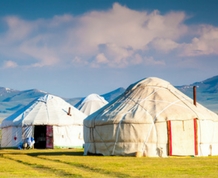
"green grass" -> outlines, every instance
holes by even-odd
[[[205,177],[218,177],[218,157],[215,156],[211,157],[180,157],[158,158],[153,158],[143,157],[139,158],[135,157],[109,156],[83,156],[83,149],[72,149],[36,150],[38,149],[30,150],[24,150],[2,149],[0,152],[0,177],[14,177],[18,178],[23,177],[95,177],[133,177],[137,178],[142,177],[153,177],[157,178],[159,177],[163,178],[168,177]]]

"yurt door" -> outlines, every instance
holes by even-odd
[[[47,125],[46,130],[46,148],[53,148],[53,126]]]
[[[46,126],[42,125],[36,125],[34,128],[34,134],[35,142],[34,147],[37,148],[46,148]]]
[[[198,154],[197,141],[197,121],[195,118],[194,120],[174,121],[168,121],[168,134],[169,152],[169,156],[176,155],[184,156],[191,155],[196,155]]]

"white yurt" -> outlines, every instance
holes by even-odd
[[[83,113],[59,97],[53,95],[47,94],[46,96],[40,97],[18,111],[3,120],[1,125],[2,133],[1,147],[16,147],[26,139],[26,138],[33,137],[35,141],[34,148],[61,148],[82,147],[84,143],[83,134],[83,121],[87,116]]]
[[[84,148],[84,155],[91,154],[114,155],[141,155],[151,157],[165,157],[174,155],[181,156],[199,156],[218,155],[218,115],[199,104],[194,105],[193,100],[175,88],[168,82],[158,78],[152,77],[137,82],[129,86],[123,94],[98,111],[87,117],[84,121],[84,139],[85,143]]]
[[[87,115],[89,115],[98,110],[107,104],[109,103],[104,99],[104,98],[97,94],[91,94],[89,95],[85,98],[80,101],[78,107],[77,105],[77,109],[79,109],[79,110]]]

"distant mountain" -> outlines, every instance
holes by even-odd
[[[102,95],[99,96],[102,96],[106,101],[110,102],[111,101],[123,93],[125,90],[125,89],[121,87],[119,88],[114,90],[108,93],[106,93]],[[77,108],[83,101],[86,97],[80,97],[82,98],[78,98],[67,100],[67,101],[72,104]],[[76,101],[78,102],[75,102]]]
[[[35,99],[39,97],[44,95],[47,92],[45,92],[35,89],[28,90],[22,91],[10,89],[8,88],[0,87],[0,118],[3,117],[7,116],[22,108],[23,107],[28,104]]]
[[[86,97],[77,97],[75,98],[63,98],[64,100],[74,106],[84,98]]]
[[[8,88],[0,87],[0,118],[4,118],[8,116],[27,105],[28,104],[32,101],[46,94],[47,92],[42,91],[35,89],[26,90],[22,91],[10,89]],[[100,96],[102,96],[108,101],[110,101],[121,94],[121,93],[125,91],[125,89],[123,88],[119,88],[115,90],[110,92],[103,95]],[[86,97],[85,95],[85,97],[67,98],[62,98],[66,101],[72,105],[74,105],[73,106],[84,98]]]
[[[192,90],[193,86],[197,86],[199,92],[204,93],[208,93],[206,94],[213,93],[211,94],[216,93],[218,93],[218,76],[213,76],[215,77],[212,77],[201,82],[196,82],[192,84],[189,85],[177,86],[178,90],[179,89],[183,92],[187,92]]]
[[[125,90],[125,89],[121,87],[117,89],[105,94],[104,94],[100,96],[104,97],[105,100],[109,102],[110,102],[114,99],[119,96],[126,91]]]
[[[8,116],[23,107],[28,104],[35,99],[47,93],[47,92],[42,91],[35,89],[20,91],[2,87],[0,87],[0,118],[4,118]],[[201,82],[196,82],[192,84],[188,85],[177,86],[175,87],[188,96],[192,98],[193,96],[193,86],[197,86],[197,102],[198,102],[214,112],[218,113],[218,76],[214,76]],[[109,102],[111,101],[123,93],[126,90],[123,88],[118,88],[110,92],[101,95],[99,95],[103,97]],[[87,96],[83,96],[85,97],[67,98],[62,98],[74,106],[75,105],[84,98]]]
[[[11,96],[18,94],[20,91],[7,88],[1,87],[0,88],[0,101],[1,101]]]
[[[188,85],[178,86],[175,87],[178,89],[188,96],[192,98],[193,98],[193,87],[196,86],[197,102],[198,102],[206,107],[211,110],[218,113],[218,76],[214,76],[201,82],[196,82],[192,84]]]

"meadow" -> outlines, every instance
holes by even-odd
[[[135,178],[146,177],[164,178],[175,177],[181,178],[188,177],[218,177],[218,157],[214,156],[206,157],[178,157],[158,158],[138,157],[116,156],[83,156],[83,149],[47,149],[43,150],[35,149],[27,150],[5,149],[0,149],[0,177],[3,178],[14,177],[12,178],[31,177],[55,178],[60,177],[109,177],[113,178],[114,177],[137,177]]]

